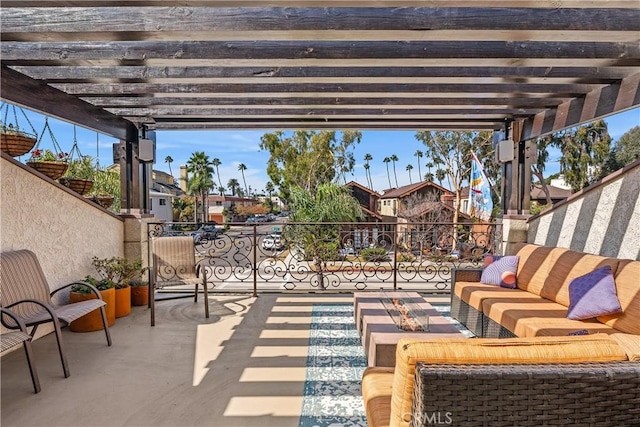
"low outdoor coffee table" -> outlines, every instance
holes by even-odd
[[[356,292],[354,296],[354,308],[356,327],[362,339],[362,343],[366,354],[369,366],[380,366],[395,367],[396,345],[400,338],[417,338],[422,339],[445,338],[464,338],[463,333],[427,302],[417,292]]]

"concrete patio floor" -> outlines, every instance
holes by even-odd
[[[311,306],[316,299],[350,302],[351,296],[321,297],[288,295],[262,295],[258,298],[240,295],[211,296],[211,319],[205,319],[202,302],[195,304],[189,299],[163,301],[157,305],[155,327],[149,327],[149,313],[147,307],[134,307],[130,316],[118,319],[112,329],[113,347],[107,347],[104,332],[74,333],[64,328],[64,338],[72,376],[65,380],[56,350],[55,337],[51,334],[34,342],[34,353],[42,387],[41,393],[33,394],[23,350],[2,357],[2,380],[1,425],[9,426],[297,426],[302,406]]]
[[[17,350],[1,358],[1,423],[3,427],[18,426],[297,426],[301,415],[312,305],[317,302],[353,302],[350,294],[329,295],[309,294],[263,294],[256,298],[245,295],[211,295],[211,319],[205,319],[202,301],[195,304],[187,298],[160,302],[157,306],[155,327],[149,327],[149,313],[147,307],[134,307],[130,316],[118,319],[112,329],[113,347],[107,347],[104,332],[74,333],[65,328],[63,332],[71,373],[70,378],[64,379],[53,333],[33,342],[35,360],[42,388],[39,394],[33,393],[23,350]]]

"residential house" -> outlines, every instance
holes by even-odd
[[[210,194],[207,199],[208,207],[208,221],[214,221],[221,224],[228,222],[235,222],[242,221],[245,219],[243,218],[231,216],[235,206],[253,206],[258,203],[255,199],[226,195],[216,195]]]

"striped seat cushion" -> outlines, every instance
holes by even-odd
[[[31,339],[30,335],[27,334],[21,331],[12,331],[14,332],[3,333],[0,337],[0,351],[4,352],[5,351],[21,344]]]

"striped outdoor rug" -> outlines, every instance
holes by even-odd
[[[353,308],[352,304],[334,303],[330,304],[314,304],[313,308],[302,412],[299,427],[312,427],[367,426],[361,394],[361,382],[362,374],[367,365],[366,357],[359,336],[355,327]],[[444,317],[449,317],[451,308],[447,305],[433,305]],[[474,335],[457,322],[451,320],[468,338]]]

